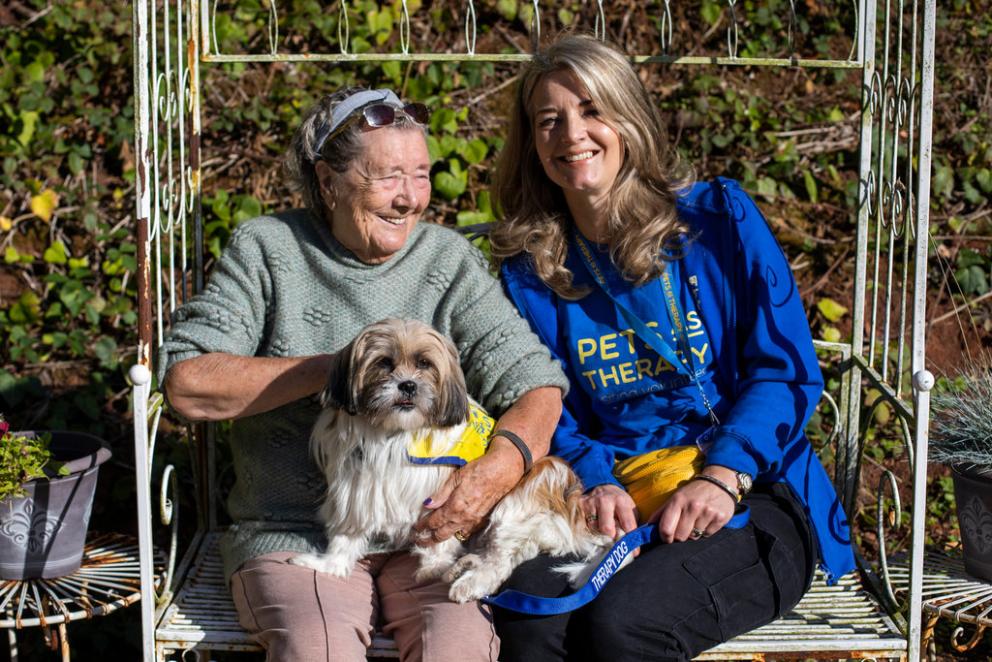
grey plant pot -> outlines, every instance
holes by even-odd
[[[9,497],[0,501],[0,578],[13,580],[57,577],[69,574],[80,568],[99,466],[111,457],[110,451],[99,438],[83,433],[54,431],[50,448],[55,459],[65,462],[70,474],[64,476],[33,480],[24,485],[27,494],[22,497]],[[14,432],[18,435],[35,436],[34,432]]]
[[[955,492],[956,507],[963,547],[963,559],[966,572],[977,578],[992,582],[992,469],[963,465],[954,465],[952,473]]]

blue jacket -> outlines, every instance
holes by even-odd
[[[578,285],[588,285],[592,293],[578,301],[563,300],[537,278],[525,253],[507,261],[502,268],[503,282],[509,296],[570,377],[572,385],[552,445],[552,452],[570,462],[588,488],[617,482],[612,473],[614,462],[658,448],[693,443],[712,428],[700,389],[704,390],[721,423],[705,437],[709,442],[706,462],[750,473],[759,482],[786,482],[804,506],[818,541],[821,565],[831,583],[854,568],[847,518],[832,484],[803,431],[822,393],[823,383],[803,306],[787,261],[755,203],[733,180],[722,179],[693,186],[678,199],[678,213],[692,230],[683,257],[670,264],[671,293],[681,310],[699,386],[639,339],[614,304],[590,276],[573,241],[566,262]],[[605,247],[589,245],[614,297],[677,346],[661,278],[633,288],[612,265]]]

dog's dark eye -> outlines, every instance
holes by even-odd
[[[416,363],[416,367],[421,370],[428,370],[433,368],[433,364],[429,360],[425,358],[418,358]]]
[[[392,359],[387,357],[382,357],[377,362],[378,366],[383,369],[388,371],[392,371],[394,367],[394,363]]]

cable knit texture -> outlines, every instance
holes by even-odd
[[[549,385],[567,389],[568,383],[560,368],[507,299],[480,252],[456,232],[438,225],[422,223],[415,227],[403,249],[382,265],[365,265],[334,239],[326,223],[305,211],[299,210],[246,221],[235,230],[204,291],[175,312],[171,330],[158,356],[160,384],[169,366],[210,351],[250,356],[303,356],[338,351],[366,325],[387,317],[414,318],[430,324],[453,339],[459,351],[469,392],[497,417],[528,390]],[[220,547],[228,576],[247,560],[273,551],[312,552],[322,549],[326,541],[315,515],[325,487],[324,478],[308,455],[308,438],[319,408],[316,395],[265,413],[233,421],[230,437],[236,482],[226,504],[234,523]]]

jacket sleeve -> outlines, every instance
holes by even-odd
[[[707,454],[707,463],[724,466],[756,476],[780,473],[789,450],[806,443],[804,429],[817,404],[823,389],[823,380],[818,364],[806,315],[788,262],[757,206],[735,182],[720,180],[729,212],[727,222],[736,230],[737,242],[733,273],[728,275],[733,280],[731,305],[737,313],[733,323],[737,338],[727,337],[726,347],[733,348],[733,365],[722,363],[721,368],[736,371],[735,403],[716,432],[712,446]]]
[[[572,387],[564,400],[561,418],[552,439],[551,453],[569,462],[587,490],[602,484],[620,485],[613,475],[614,454],[610,449],[593,438],[597,432],[597,422],[591,414],[591,404],[581,388]],[[566,358],[568,354],[563,345],[557,327],[557,314],[552,291],[533,277],[528,277],[520,273],[523,268],[518,262],[524,258],[519,257],[512,263],[503,264],[502,280],[505,291],[542,342],[547,346],[553,359],[559,363],[569,379],[573,379],[573,373]]]

